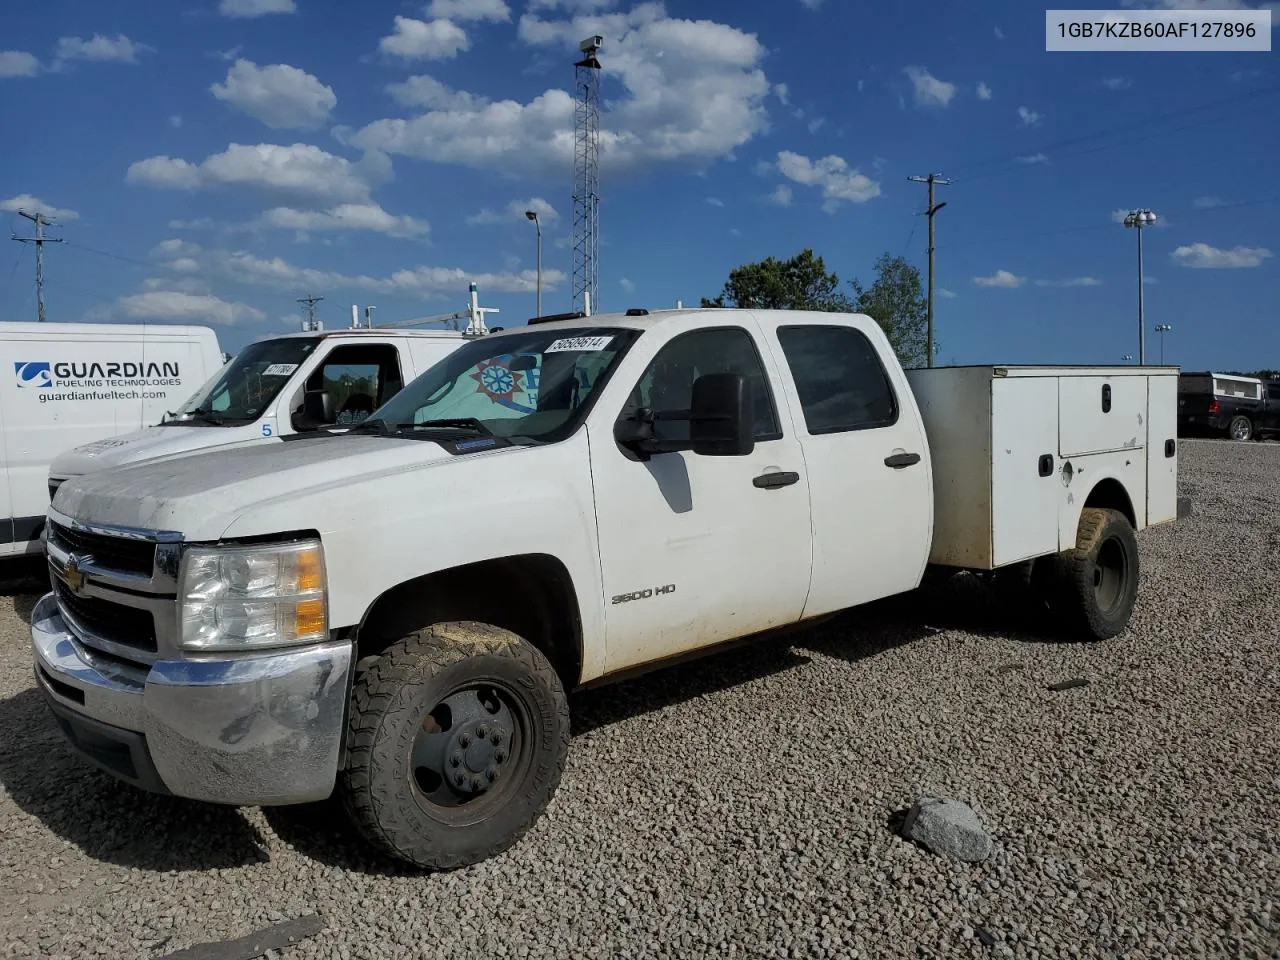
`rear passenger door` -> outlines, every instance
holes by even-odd
[[[1273,380],[1265,383],[1266,399],[1263,427],[1267,432],[1280,432],[1280,380]]]
[[[877,349],[891,349],[879,329],[862,329],[847,319],[815,319],[777,325],[774,332],[788,371],[784,379],[798,417],[811,502],[813,538],[813,576],[803,616],[815,616],[916,588],[926,564],[931,540],[933,504],[925,435],[909,386],[898,365],[882,363]]]
[[[694,330],[669,339],[647,363],[623,407],[607,417],[592,417],[589,431],[605,601],[607,670],[612,672],[797,621],[800,616],[810,578],[810,523],[808,487],[798,441],[784,413],[754,332],[738,325]],[[613,438],[614,423],[644,406],[656,412],[656,439],[686,440],[690,430],[688,420],[662,420],[662,413],[688,411],[695,378],[715,372],[738,372],[750,380],[755,401],[755,448],[748,456],[705,456],[686,451],[653,454],[646,462],[628,456]]]

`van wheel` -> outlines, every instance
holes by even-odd
[[[1136,599],[1140,575],[1139,550],[1133,527],[1121,512],[1110,509],[1086,508],[1082,512],[1078,527],[1076,547],[1057,555],[1057,587],[1054,611],[1071,635],[1098,640],[1107,639],[1125,631]]]
[[[1242,415],[1238,415],[1231,420],[1228,430],[1230,438],[1237,441],[1247,441],[1251,439],[1253,435],[1253,427],[1251,422],[1248,417]]]
[[[360,833],[377,848],[396,858],[428,869],[451,869],[489,858],[512,846],[542,814],[558,786],[567,755],[570,729],[566,694],[553,667],[541,652],[512,632],[477,622],[450,622],[416,631],[396,642],[361,673],[353,687],[347,735],[348,757],[339,782],[345,808]]]

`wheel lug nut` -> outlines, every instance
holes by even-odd
[[[462,756],[460,752],[455,751],[450,757],[450,762],[451,766],[456,767],[460,766],[462,760]]]
[[[496,729],[491,732],[490,738],[493,744],[498,745],[502,740],[502,732]]]
[[[488,735],[488,728],[482,725],[476,729],[476,735],[479,739],[484,740]]]
[[[465,786],[466,782],[466,778],[463,773],[459,772],[455,777],[455,784],[460,787]]]
[[[476,777],[472,779],[471,785],[473,790],[481,790],[485,786],[485,782],[480,777]]]
[[[472,741],[471,735],[463,733],[461,736],[459,741],[461,746],[464,748],[468,747]]]
[[[497,776],[497,770],[493,767],[491,767],[486,770],[486,777],[490,783],[494,782]]]
[[[506,758],[506,753],[503,749],[494,750],[493,757],[498,764],[504,762]]]

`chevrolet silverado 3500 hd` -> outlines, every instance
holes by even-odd
[[[1081,638],[1107,639],[1125,629],[1140,581],[1137,530],[1177,518],[1176,369],[964,366],[904,372],[878,325],[865,315],[747,310],[678,310],[539,322],[461,345],[348,433],[116,467],[64,482],[49,511],[48,556],[55,587],[31,617],[37,682],[68,739],[86,759],[136,786],[224,804],[294,804],[340,794],[361,834],[388,854],[435,869],[479,861],[512,845],[540,815],[558,786],[569,743],[568,689],[916,588],[929,565],[982,571],[1037,568],[1056,616]]]

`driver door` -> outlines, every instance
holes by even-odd
[[[707,373],[738,372],[749,378],[755,400],[755,449],[747,456],[703,456],[688,451],[654,454],[646,462],[629,457],[613,438],[614,418],[595,418],[589,433],[605,599],[607,671],[612,672],[794,622],[801,616],[810,580],[809,494],[798,441],[785,414],[780,411],[752,331],[735,325],[680,334],[661,348],[633,388],[627,404],[615,416],[626,418],[635,407],[649,407],[659,414],[655,427],[659,439],[688,439],[689,422],[661,420],[662,412],[688,411],[694,379]],[[782,484],[766,478],[779,473],[788,474]]]

